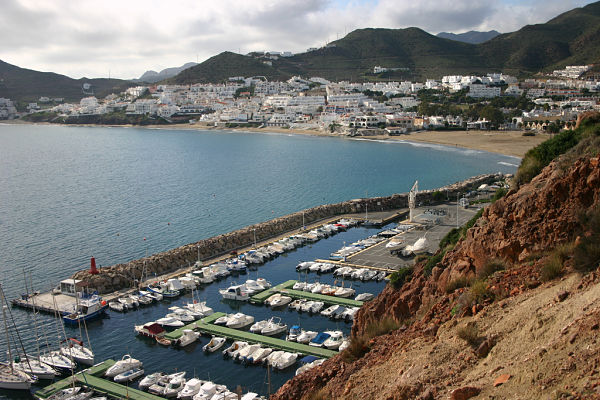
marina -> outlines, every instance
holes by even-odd
[[[196,329],[207,334],[216,335],[235,340],[239,340],[251,343],[258,343],[273,348],[286,351],[325,358],[329,358],[337,354],[337,352],[323,348],[311,346],[262,335],[256,334],[241,330],[215,325],[213,323],[216,319],[225,315],[224,313],[216,313],[210,316],[195,322],[165,335],[166,339],[175,340],[181,336],[184,329]]]
[[[340,305],[348,307],[362,307],[363,302],[350,299],[307,292],[290,289],[299,281],[295,280],[290,280],[285,282],[253,296],[250,301],[257,304],[262,304],[269,297],[276,293],[284,294],[293,298],[294,299],[306,299],[318,301],[321,301],[326,304],[331,305]]]

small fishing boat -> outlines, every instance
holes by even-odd
[[[141,368],[143,364],[139,360],[132,358],[128,353],[122,357],[122,359],[118,361],[105,372],[105,376],[112,378],[126,371],[136,368]]]
[[[203,351],[208,352],[214,352],[220,348],[225,344],[226,340],[224,337],[213,336],[210,341],[210,342],[206,344],[203,348]]]
[[[248,345],[248,343],[243,341],[234,341],[232,345],[227,348],[227,349],[223,350],[222,354],[226,357],[233,357],[235,353],[236,357],[237,356],[237,352],[242,348]]]
[[[291,327],[286,337],[286,340],[289,341],[297,341],[298,335],[299,337],[302,332],[302,331],[299,325],[295,325]]]
[[[155,339],[158,344],[165,346],[169,346],[172,344],[171,340],[168,339],[163,336],[164,337],[158,337],[158,335]]]
[[[99,318],[104,315],[108,306],[107,302],[105,301],[99,296],[95,294],[91,295],[80,292],[78,292],[77,303],[73,312],[63,316],[64,323],[68,325],[77,325],[82,321],[90,321]]]
[[[236,329],[241,329],[250,325],[255,321],[253,316],[246,315],[242,313],[237,313],[229,317],[226,323],[226,327]]]
[[[182,333],[182,336],[175,340],[174,344],[179,347],[184,347],[194,342],[199,338],[200,334],[199,332],[194,331],[190,329],[184,329]]]
[[[129,382],[143,375],[144,374],[144,370],[140,368],[133,368],[115,376],[113,379],[115,382],[120,383],[125,382]]]
[[[309,342],[310,347],[311,346],[318,347],[322,347],[324,343],[330,336],[330,334],[325,332],[321,332]]]

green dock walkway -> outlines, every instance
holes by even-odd
[[[323,302],[327,305],[341,305],[347,307],[361,307],[364,302],[350,299],[333,296],[318,294],[297,290],[291,289],[297,281],[295,280],[290,280],[253,296],[250,301],[253,303],[262,304],[267,298],[276,293],[281,293],[289,296],[295,299],[304,299]]]
[[[262,335],[216,325],[210,323],[225,314],[223,313],[214,313],[209,317],[192,323],[183,328],[165,335],[166,339],[175,340],[180,336],[183,329],[197,329],[203,332],[210,334],[248,342],[262,344],[274,348],[286,351],[305,354],[306,355],[312,355],[323,358],[329,358],[337,354],[337,351],[307,345]]]
[[[77,386],[85,386],[99,393],[118,398],[126,398],[134,400],[162,400],[162,398],[136,389],[128,388],[128,387],[109,380],[100,378],[106,371],[110,367],[115,364],[114,360],[109,359],[101,363],[79,372],[74,375]],[[39,399],[45,399],[62,390],[71,387],[73,383],[73,377],[68,377],[35,392],[35,397]]]

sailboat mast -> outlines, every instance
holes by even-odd
[[[3,319],[4,323],[6,338],[8,350],[9,358],[9,363],[11,370],[11,372],[15,372],[13,370],[12,354],[9,335],[8,328],[6,313],[6,306],[4,302],[4,298],[3,291],[1,284],[0,285],[0,292],[2,293],[0,301],[1,302]]]

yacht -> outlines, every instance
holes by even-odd
[[[255,333],[260,333],[264,327],[266,327],[269,322],[268,320],[263,320],[256,322],[249,328],[250,332]]]
[[[320,314],[326,317],[333,317],[331,316],[339,310],[344,308],[340,305],[333,305],[320,312]]]
[[[186,324],[179,319],[170,316],[168,317],[161,318],[155,321],[157,323],[163,327],[164,328],[177,328],[182,327]]]
[[[273,308],[282,307],[283,307],[292,302],[292,298],[288,296],[280,295],[272,300],[269,305]]]
[[[275,368],[281,370],[288,368],[296,362],[298,355],[297,353],[293,353],[285,352],[271,365]]]
[[[234,300],[245,301],[249,300],[250,296],[248,292],[244,290],[243,285],[233,285],[226,289],[219,289],[219,293],[221,294],[224,299],[229,299]]]
[[[128,353],[122,357],[122,359],[118,361],[105,372],[105,376],[112,378],[126,371],[136,368],[141,368],[143,364],[139,360],[132,358]]]
[[[229,318],[226,324],[227,328],[240,329],[253,324],[254,320],[253,316],[246,315],[242,313],[236,313]]]
[[[70,359],[62,354],[59,350],[54,350],[56,351],[51,351],[46,354],[40,355],[39,359],[43,363],[48,365],[59,372],[64,374],[69,373],[76,367],[75,363]]]

